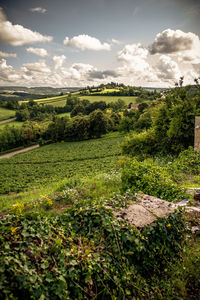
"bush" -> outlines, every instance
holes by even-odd
[[[176,160],[172,163],[171,168],[175,169],[182,172],[196,175],[200,174],[200,151],[194,150],[193,147],[190,147],[186,150],[181,152]]]
[[[143,132],[139,134],[134,133],[126,138],[125,142],[122,145],[122,152],[123,154],[127,154],[131,156],[135,156],[138,155],[142,157],[153,154],[156,152],[156,143],[154,131],[152,129]]]
[[[167,172],[160,167],[158,165],[154,164],[152,160],[148,160],[140,162],[135,159],[128,159],[125,163],[122,172],[122,190],[123,192],[129,189],[133,192],[141,191],[152,196],[155,196],[168,201],[173,201],[181,199],[185,197],[185,192],[183,188],[174,183]]]

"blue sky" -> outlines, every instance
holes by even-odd
[[[11,0],[0,0],[0,85],[51,86],[80,86],[104,83],[112,81],[139,86],[173,86],[180,76],[185,75],[184,84],[192,83],[193,79],[200,76],[200,1],[190,0],[75,0],[41,0],[37,1]]]

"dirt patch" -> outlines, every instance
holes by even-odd
[[[16,151],[6,154],[0,156],[0,159],[5,158],[9,158],[13,156],[18,154],[28,152],[28,151],[41,147],[38,145],[33,145],[35,146],[28,147],[21,150]]]
[[[11,122],[16,120],[16,117],[15,117],[13,118],[12,118],[0,121],[0,125]]]

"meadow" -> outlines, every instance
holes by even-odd
[[[22,127],[24,123],[25,122],[14,121],[12,121],[7,123],[1,124],[0,125],[0,130],[2,130],[6,128],[7,126],[14,127]]]
[[[102,172],[109,172],[117,168],[117,163],[120,152],[120,144],[124,138],[123,136],[117,136],[79,142],[66,142],[53,144],[45,146],[27,153],[21,154],[8,159],[0,159],[0,194],[14,193],[37,188],[62,181],[66,184],[72,180],[78,180],[82,177],[86,176],[89,177]]]
[[[130,96],[107,96],[102,94],[102,96],[89,96],[87,95],[78,97],[82,100],[84,99],[88,99],[90,102],[101,101],[105,101],[108,105],[108,103],[118,101],[116,100],[120,99],[124,101],[127,106],[130,102],[135,103],[135,102],[137,98],[138,97]]]
[[[0,107],[0,121],[5,120],[10,118],[15,117],[15,112],[14,110],[10,110],[2,107]]]

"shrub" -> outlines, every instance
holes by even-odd
[[[177,169],[177,170],[182,172],[196,175],[200,174],[200,151],[194,150],[193,147],[189,147],[188,149],[181,152],[176,160],[172,163],[171,167]]]
[[[125,191],[130,188],[132,192],[136,192],[141,191],[152,196],[155,196],[169,201],[173,201],[181,199],[185,196],[185,192],[183,188],[174,183],[167,172],[157,165],[151,160],[147,160],[142,162],[140,162],[135,159],[127,159],[124,165],[122,172],[122,191]]]
[[[138,155],[142,157],[153,154],[156,152],[156,143],[154,131],[152,129],[143,132],[139,134],[134,133],[126,138],[125,142],[122,145],[122,152],[123,154],[127,154],[131,156],[134,156]]]

